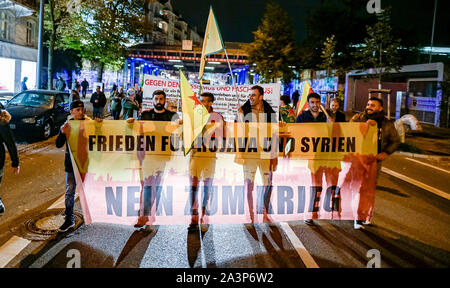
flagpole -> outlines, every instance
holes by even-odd
[[[233,86],[236,92],[237,101],[238,105],[238,108],[240,105],[240,98],[237,92],[237,88],[234,77],[233,71],[232,71],[228,55],[225,47],[224,46],[224,50],[228,65],[232,79]]]

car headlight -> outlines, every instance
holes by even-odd
[[[21,120],[25,123],[32,124],[36,123],[36,119],[33,117],[29,118],[24,118]]]

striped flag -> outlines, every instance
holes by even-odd
[[[208,111],[199,100],[196,95],[193,91],[187,79],[180,69],[180,88],[182,105],[183,127],[183,135],[184,151],[184,155],[188,154],[196,138],[201,134],[203,129],[208,122],[210,115]]]
[[[215,54],[225,49],[217,22],[215,18],[213,10],[211,5],[207,23],[205,35],[203,43],[199,75],[200,83],[203,77],[205,64],[206,60],[206,56],[210,55]]]
[[[310,85],[308,81],[305,81],[302,92],[301,97],[297,104],[296,111],[296,117],[297,117],[308,107],[307,102],[307,98],[309,94],[314,93],[314,92]]]

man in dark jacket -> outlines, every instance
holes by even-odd
[[[392,120],[387,118],[383,110],[383,103],[382,99],[375,97],[371,97],[367,104],[364,112],[354,115],[350,121],[351,122],[366,122],[372,125],[377,125],[378,131],[378,154],[376,155],[377,163],[377,169],[376,173],[377,180],[381,169],[383,159],[384,160],[396,150],[400,142],[399,136]],[[359,219],[354,221],[354,228],[358,229],[362,228],[362,225],[367,225],[371,222],[365,222]]]
[[[320,95],[316,93],[310,93],[307,98],[308,105],[309,109],[302,112],[298,115],[296,119],[296,123],[310,123],[323,122],[327,122],[327,118],[324,112],[320,109],[321,104]]]
[[[0,109],[0,186],[4,174],[5,154],[6,154],[5,147],[6,144],[11,160],[12,164],[11,165],[13,169],[15,175],[18,175],[20,170],[19,163],[19,159],[17,149],[12,132],[9,126],[9,122],[11,118],[10,114],[6,110]],[[5,207],[0,198],[0,215],[4,213]]]
[[[87,90],[89,86],[89,82],[88,82],[85,77],[84,79],[81,83],[82,91],[82,96],[84,100],[86,97]]]
[[[250,220],[254,224],[253,196],[256,171],[259,170],[260,175],[263,180],[264,190],[264,207],[258,207],[257,214],[263,214],[263,222],[271,222],[267,215],[271,213],[270,202],[272,187],[272,175],[274,171],[276,171],[278,160],[276,152],[271,159],[258,159],[255,153],[255,159],[243,158],[238,153],[236,156],[236,162],[243,165],[244,179],[244,186],[246,189],[249,208]],[[264,94],[264,89],[260,86],[256,85],[251,88],[251,93],[247,102],[238,109],[238,122],[278,123],[278,118],[275,112],[268,102],[263,100]],[[264,127],[258,127],[258,130],[264,130]]]
[[[63,147],[66,143],[65,162],[66,185],[65,200],[65,221],[62,225],[58,230],[60,232],[65,232],[71,228],[75,226],[73,211],[75,198],[76,186],[76,182],[73,168],[71,160],[69,148],[67,144],[67,140],[70,134],[70,127],[69,120],[89,120],[91,119],[84,114],[84,103],[79,100],[70,103],[70,113],[71,115],[61,128],[57,137],[56,142],[56,147],[59,148]]]
[[[144,111],[140,115],[139,120],[165,121],[176,121],[180,118],[177,113],[165,109],[166,97],[166,93],[161,90],[157,90],[153,92],[153,100],[154,108],[150,110]]]
[[[154,155],[150,161],[142,161],[142,171],[145,171],[145,175],[153,176],[145,178],[144,186],[140,198],[139,218],[134,226],[137,230],[143,228],[148,231],[149,231],[153,228],[148,224],[153,222],[149,216],[155,217],[156,201],[155,202],[156,193],[151,193],[151,188],[160,186],[163,180],[164,172],[166,169],[166,164],[170,159],[170,157],[162,155]],[[164,91],[160,90],[153,91],[153,100],[154,108],[144,112],[139,116],[139,120],[154,121],[173,121],[179,123],[180,121],[177,113],[166,110],[165,105],[166,95]],[[151,195],[151,201],[152,205],[147,210],[144,204],[144,195]],[[135,119],[131,117],[126,119],[128,123],[133,123]],[[134,92],[134,88],[130,88]]]
[[[92,103],[93,107],[93,118],[97,118],[102,119],[103,117],[103,111],[106,104],[106,97],[104,93],[100,91],[100,86],[97,85],[96,90],[91,96],[90,102]]]

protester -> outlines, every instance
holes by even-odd
[[[93,117],[102,119],[103,117],[103,111],[106,104],[106,97],[102,91],[101,93],[100,87],[98,84],[96,87],[96,92],[94,92],[91,96],[90,102],[93,104]]]
[[[339,100],[336,98],[332,98],[330,101],[330,109],[327,110],[327,111],[329,115],[333,120],[335,122],[346,122],[346,118],[344,113],[339,110],[339,105],[340,107]]]
[[[28,88],[26,84],[26,83],[28,79],[28,77],[24,77],[22,82],[21,83],[21,91],[25,91],[29,89]]]
[[[74,172],[71,160],[69,148],[67,142],[70,132],[70,126],[69,121],[74,120],[92,120],[84,114],[84,104],[81,100],[77,100],[70,103],[70,115],[68,119],[61,128],[57,137],[56,142],[56,147],[59,148],[63,147],[66,143],[65,162],[65,180],[66,184],[65,197],[65,220],[63,224],[59,227],[58,232],[65,232],[76,225],[75,224],[73,213],[74,203],[75,199],[76,183]]]
[[[114,120],[118,120],[120,119],[120,115],[122,108],[122,99],[124,98],[123,87],[119,88],[121,89],[119,93],[116,88],[115,90],[113,86],[113,89],[110,96],[111,106],[111,113],[113,117]]]
[[[175,121],[179,119],[178,113],[165,109],[166,99],[166,95],[164,91],[160,90],[153,91],[153,100],[154,108],[150,110],[144,111],[141,113],[140,120],[144,120],[165,121]]]
[[[17,149],[13,135],[9,125],[9,121],[11,120],[11,116],[6,110],[0,109],[0,187],[4,173],[5,155],[6,153],[5,148],[5,144],[8,150],[11,160],[11,165],[13,169],[14,174],[18,175],[20,171],[19,160]],[[5,207],[0,197],[0,216],[5,212]]]
[[[59,77],[56,84],[57,84],[57,90],[60,91],[65,91],[66,85],[66,84],[63,78],[61,77],[63,76],[59,76]]]
[[[389,120],[385,115],[383,108],[383,100],[376,97],[371,97],[367,103],[365,111],[355,115],[351,118],[350,122],[366,122],[372,125],[377,125],[378,131],[378,154],[376,155],[377,165],[376,178],[378,179],[381,168],[383,159],[384,160],[396,150],[400,142],[399,136],[392,120]],[[364,221],[360,219],[356,219],[354,222],[354,229],[361,229],[365,225],[370,225],[370,221]]]
[[[291,101],[289,97],[290,96],[284,95],[280,97],[280,105],[279,120],[286,123],[295,123],[295,114],[293,108],[289,105]]]
[[[82,91],[82,96],[84,100],[86,97],[87,91],[89,86],[89,82],[88,82],[85,77],[84,79],[81,83]]]
[[[304,111],[299,115],[298,115],[296,119],[296,123],[308,123],[323,122],[327,122],[327,118],[325,114],[321,109],[320,95],[316,93],[312,93],[308,95],[307,100],[309,109],[308,109]]]
[[[147,223],[151,223],[150,215],[154,217],[156,208],[155,203],[156,193],[151,193],[152,187],[157,187],[161,185],[166,167],[166,163],[170,160],[170,156],[162,155],[153,155],[151,161],[141,161],[142,169],[146,174],[144,185],[140,198],[140,203],[139,216],[137,222],[134,227],[138,229],[143,228],[148,231],[152,229]],[[153,100],[154,108],[148,111],[143,111],[138,120],[164,121],[175,121],[180,124],[180,120],[177,113],[172,112],[165,109],[165,105],[166,95],[164,91],[160,90],[153,91]],[[129,102],[122,102],[125,110],[125,104],[130,106],[133,111],[140,110],[136,100],[132,99],[133,103]],[[151,195],[151,199],[152,207],[147,208],[144,202],[143,195]],[[133,123],[136,118],[128,116],[127,121],[129,123]],[[127,91],[132,91],[133,98],[135,94],[135,89],[131,88]]]
[[[81,100],[79,93],[80,91],[81,86],[78,84],[75,88],[75,89],[71,91],[71,95],[69,97],[69,103],[72,103],[70,102]]]
[[[201,219],[200,223],[204,224],[204,217],[207,215],[210,208],[208,204],[213,186],[212,187],[216,165],[216,157],[212,156],[206,157],[199,157],[197,151],[194,146],[190,153],[189,168],[190,192],[191,218],[191,222],[188,228],[190,232],[198,230],[199,217],[198,204],[198,196],[199,184],[203,179],[203,196],[201,204]],[[225,122],[223,116],[213,110],[212,106],[215,99],[214,94],[207,92],[201,94],[201,101],[203,105],[208,111],[210,116],[208,123],[215,123],[217,126],[210,131],[204,131],[203,138],[208,144],[211,138],[222,139],[225,135]]]
[[[77,81],[76,77],[72,84],[72,90],[75,90],[79,84],[78,79]]]
[[[140,110],[141,111],[142,111],[143,95],[143,91],[142,87],[139,87],[136,93],[136,99],[139,104]]]
[[[311,173],[311,190],[318,199],[323,189],[323,175],[325,174],[327,182],[332,188],[337,186],[339,172],[341,169],[339,162],[337,169],[329,169],[330,161],[312,160],[308,160],[308,168]],[[326,114],[321,109],[321,99],[319,94],[315,93],[310,93],[307,98],[308,109],[303,111],[296,119],[296,123],[324,123],[328,121]],[[304,219],[304,223],[311,226],[315,225],[312,219]],[[317,218],[317,206],[313,211],[312,218]]]
[[[139,104],[135,98],[136,96],[136,92],[134,88],[129,88],[127,91],[127,97],[123,98],[121,103],[122,105],[123,115],[122,120],[126,120],[129,118],[137,119],[139,114]]]
[[[263,180],[264,190],[264,204],[263,211],[257,211],[258,213],[263,212],[264,217],[264,221],[269,222],[268,215],[271,211],[268,211],[272,190],[272,176],[274,171],[276,171],[278,160],[276,155],[270,159],[241,159],[238,154],[235,161],[243,165],[244,179],[244,185],[247,191],[247,197],[251,223],[254,223],[253,196],[256,171],[259,170],[260,175]],[[260,86],[256,85],[251,88],[251,93],[248,100],[238,110],[238,122],[278,123],[275,112],[268,102],[264,101],[264,89]],[[255,153],[255,158],[258,157]]]

